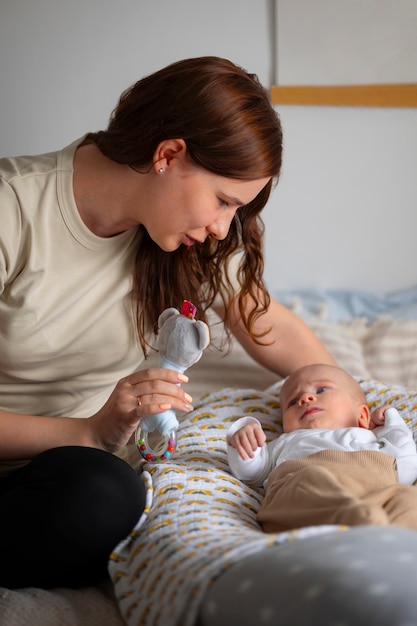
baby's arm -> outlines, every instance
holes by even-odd
[[[258,447],[262,447],[266,441],[266,437],[261,425],[258,421],[252,421],[242,426],[241,428],[228,436],[228,443],[237,450],[238,453],[243,460],[250,458],[254,458],[254,453]]]
[[[266,438],[260,423],[255,417],[243,417],[232,424],[227,433],[227,450],[229,465],[234,476],[251,484],[262,485],[270,472],[270,468],[268,448],[265,444]]]
[[[383,445],[383,452],[397,459],[397,469],[399,482],[405,484],[413,484],[417,478],[417,454],[416,445],[410,430],[399,413],[395,408],[389,406],[384,409],[385,420],[384,424],[376,427],[375,432],[377,438]]]

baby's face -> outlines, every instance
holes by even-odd
[[[284,432],[291,432],[298,429],[318,428],[335,429],[357,426],[368,427],[369,421],[366,417],[369,413],[354,391],[354,381],[351,382],[345,373],[337,368],[325,365],[313,365],[303,368],[288,378],[281,389],[281,406]]]

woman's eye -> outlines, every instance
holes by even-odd
[[[228,207],[230,206],[229,202],[228,202],[225,200],[221,198],[219,198],[219,204],[222,206]]]

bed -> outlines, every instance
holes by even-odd
[[[254,519],[262,497],[262,490],[249,487],[233,478],[227,468],[224,433],[231,421],[249,412],[261,420],[270,439],[280,434],[279,389],[282,381],[253,362],[236,343],[230,353],[222,354],[213,344],[189,373],[191,380],[187,389],[194,398],[194,411],[181,421],[176,453],[168,462],[146,465],[132,447],[130,461],[144,472],[148,496],[146,510],[134,531],[114,550],[109,563],[109,581],[99,587],[77,590],[0,590],[0,623],[4,626],[74,626],[145,626],[207,626],[236,623],[245,626],[265,623],[290,625],[327,624],[396,626],[417,623],[417,599],[413,590],[417,557],[417,532],[396,528],[311,527],[288,533],[264,535]],[[398,408],[417,439],[417,287],[393,294],[326,291],[285,292],[273,294],[307,321],[338,362],[360,380],[371,406],[386,402]],[[213,320],[214,344],[222,328]],[[342,587],[347,593],[339,598]]]

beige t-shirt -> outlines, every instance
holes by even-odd
[[[14,412],[39,415],[87,417],[97,411],[104,403],[119,379],[138,369],[144,358],[135,335],[131,299],[132,270],[141,233],[133,229],[111,238],[101,238],[93,234],[82,222],[75,204],[72,183],[74,153],[82,138],[61,151],[37,156],[0,159],[0,407]]]

